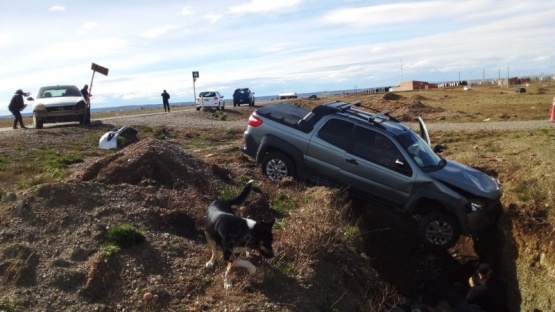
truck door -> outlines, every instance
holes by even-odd
[[[349,184],[358,191],[374,198],[386,204],[400,207],[409,200],[415,178],[415,174],[406,158],[397,144],[392,140],[386,136],[373,130],[357,126],[354,131],[353,142],[352,147],[345,156],[351,161],[343,161],[341,167],[342,175],[346,176]]]
[[[354,126],[355,125],[351,122],[331,117],[319,129],[315,129],[308,145],[305,158],[307,167],[311,173],[312,176],[320,180],[327,181],[333,183],[344,183],[343,179],[339,171],[345,161],[345,157],[346,149],[350,144]]]

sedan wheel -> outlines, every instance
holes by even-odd
[[[34,124],[36,129],[42,129],[43,127],[43,122],[41,118],[36,116],[36,114],[33,114],[33,124]]]

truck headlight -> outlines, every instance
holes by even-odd
[[[486,206],[486,204],[480,201],[475,200],[471,200],[468,205],[467,208],[467,212],[473,212],[482,211]]]

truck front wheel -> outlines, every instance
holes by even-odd
[[[267,176],[271,180],[275,180],[282,177],[295,176],[294,162],[289,156],[281,152],[274,152],[267,155],[263,160],[261,166],[263,174]]]
[[[459,238],[460,232],[458,223],[456,219],[443,213],[437,212],[432,212],[423,216],[418,225],[418,235],[421,241],[429,248],[437,250],[445,250],[455,245]]]

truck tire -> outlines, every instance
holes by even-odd
[[[261,165],[262,173],[266,176],[271,180],[275,180],[279,178],[290,176],[295,176],[295,172],[294,163],[291,157],[281,152],[272,152],[266,156],[263,160]]]
[[[460,234],[459,224],[455,218],[440,212],[432,212],[423,216],[419,222],[417,231],[419,239],[428,247],[434,250],[445,250],[455,245],[459,238]]]

